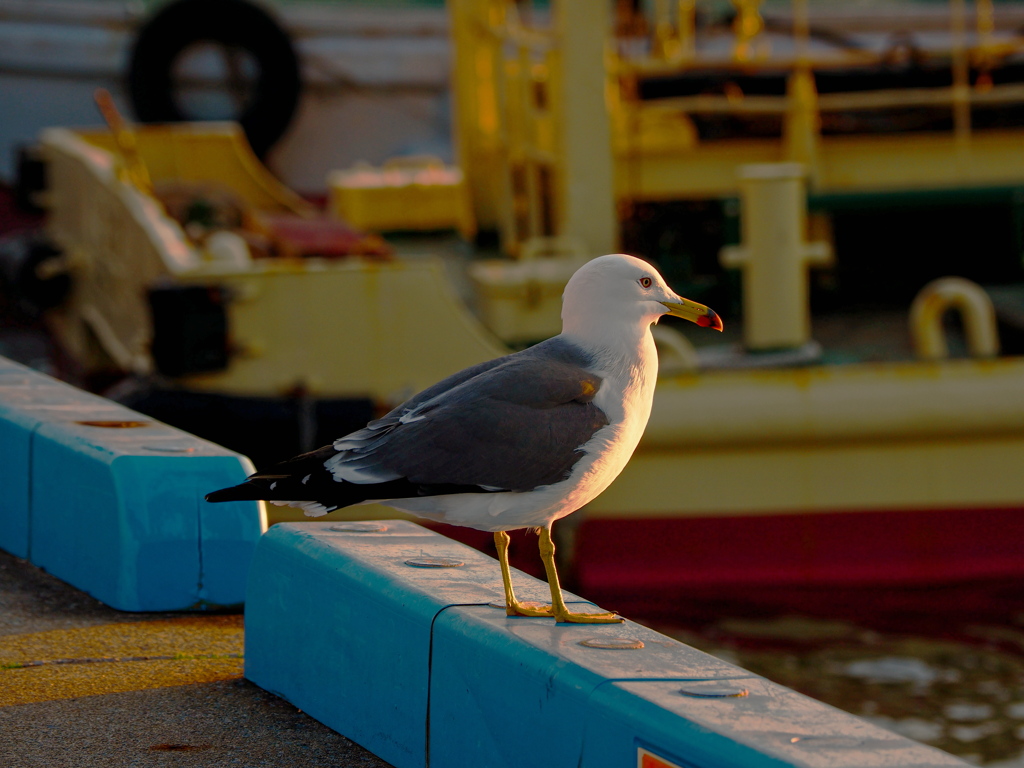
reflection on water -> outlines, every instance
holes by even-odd
[[[711,623],[688,627],[657,625],[660,631],[810,696],[860,716],[883,727],[944,750],[979,765],[1024,768],[1024,627],[971,624],[950,627],[936,636],[895,630],[891,626],[881,631],[846,622],[789,616],[769,619],[720,619]]]

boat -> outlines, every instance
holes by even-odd
[[[815,70],[881,72],[878,53],[845,50],[817,59],[800,49],[814,37],[798,2],[782,58],[760,57],[758,35],[731,34],[711,47],[707,62],[684,14],[650,25],[641,56],[621,56],[605,69],[605,22],[571,0],[557,1],[535,26],[498,0],[451,2],[463,178],[446,165],[353,168],[334,178],[329,206],[348,214],[369,195],[443,202],[451,229],[496,229],[509,259],[468,260],[461,245],[444,261],[414,237],[390,254],[375,237],[347,228],[347,252],[288,247],[287,221],[337,228],[269,174],[230,123],[45,130],[39,142],[50,172],[47,231],[61,253],[42,273],[71,273],[72,294],[46,314],[69,354],[87,368],[111,367],[162,383],[150,404],[154,415],[202,433],[232,411],[251,426],[221,436],[253,445],[273,408],[286,413],[298,447],[314,447],[445,375],[557,331],[557,297],[569,265],[629,240],[615,226],[615,209],[632,212],[684,203],[691,212],[714,201],[721,226],[714,269],[704,272],[665,260],[679,287],[719,297],[745,320],[726,346],[702,347],[673,327],[658,330],[663,367],[649,429],[634,458],[612,488],[562,525],[577,589],[606,605],[669,614],[696,598],[755,593],[768,602],[812,590],[825,597],[840,590],[988,583],[1016,585],[1024,572],[1024,474],[1024,357],[999,352],[998,338],[1012,336],[1020,267],[1000,254],[942,262],[998,286],[985,292],[971,280],[893,269],[897,289],[867,309],[901,320],[901,354],[849,354],[815,340],[811,300],[838,295],[808,275],[817,266],[860,290],[882,282],[849,269],[848,213],[912,198],[915,206],[986,201],[1014,210],[1024,173],[1020,125],[970,121],[996,104],[1016,104],[1021,86],[999,80],[1018,55],[977,17],[970,44],[963,13],[944,57],[949,77],[933,87],[895,86],[817,94]],[[864,113],[891,111],[902,100],[954,116],[913,132],[868,131]],[[951,356],[942,319],[950,307],[961,311],[968,336],[961,356]],[[745,79],[738,95],[726,84],[768,70],[783,92],[753,96]],[[242,227],[207,226],[212,215],[226,211],[277,243],[262,250]],[[861,127],[846,133],[821,131],[824,114],[860,113]],[[492,78],[460,79],[462,55],[490,62]],[[567,139],[589,120],[588,141],[607,139],[605,155]],[[678,94],[717,72],[722,94]],[[739,116],[779,126],[735,136]],[[601,113],[610,70],[623,98]],[[334,515],[390,517],[390,509],[358,508]],[[592,96],[567,109],[567,82]],[[735,18],[761,18],[755,2]],[[506,104],[506,111],[487,113],[484,103]]]

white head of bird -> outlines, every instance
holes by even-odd
[[[638,258],[624,254],[612,254],[596,258],[581,267],[569,280],[564,291],[562,312],[563,334],[580,340],[589,348],[605,347],[617,341],[627,348],[636,349],[637,342],[649,335],[649,327],[667,314],[683,318],[702,326],[721,331],[723,326],[720,318],[713,310],[676,294],[653,266]]]

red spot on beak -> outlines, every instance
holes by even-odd
[[[701,327],[709,327],[714,330],[723,331],[723,323],[719,315],[709,308],[707,315],[699,317],[697,320],[697,324]]]

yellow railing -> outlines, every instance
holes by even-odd
[[[945,33],[943,49],[903,52],[924,57],[931,71],[948,67],[945,85],[818,94],[815,72],[882,67],[894,53],[841,42],[827,48],[814,44],[822,18],[838,11],[811,9],[807,0],[793,0],[786,15],[769,15],[758,0],[735,0],[735,23],[719,45],[697,44],[697,0],[654,0],[649,16],[630,16],[629,4],[617,4],[615,21],[593,10],[606,4],[571,0],[552,0],[549,13],[522,10],[530,5],[502,0],[451,0],[458,145],[480,225],[500,230],[505,250],[514,254],[527,238],[550,235],[579,237],[596,252],[616,247],[615,227],[594,231],[634,201],[717,197],[739,191],[734,168],[745,163],[797,161],[806,164],[812,191],[841,192],[1018,183],[1024,176],[1017,149],[1024,128],[978,130],[971,124],[977,110],[1024,104],[1024,83],[993,83],[993,72],[1009,58],[1024,51],[1024,38],[1004,30],[1024,25],[1024,14],[983,0],[953,0],[945,7],[916,8],[932,32]],[[648,78],[724,71],[744,75],[775,71],[786,79],[785,92],[777,96],[747,95],[734,83],[724,93],[648,100],[640,98],[641,83]],[[908,108],[945,113],[947,126],[917,132],[822,131],[822,119]],[[738,130],[727,142],[701,138],[700,119],[713,116],[764,117],[780,126],[755,137]],[[901,30],[916,19],[904,13],[896,22]],[[863,16],[859,31],[869,22],[881,23]]]

